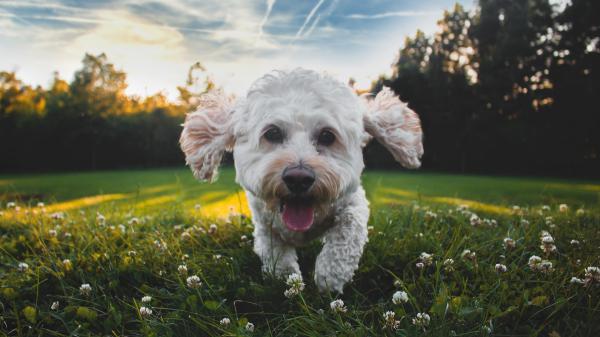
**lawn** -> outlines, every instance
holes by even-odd
[[[369,241],[353,283],[347,286],[343,295],[319,294],[312,280],[313,261],[320,248],[318,242],[299,251],[305,287],[297,296],[284,297],[288,284],[260,273],[260,262],[251,249],[252,231],[243,194],[235,183],[232,169],[222,170],[220,180],[213,185],[196,183],[187,169],[173,169],[0,176],[0,336],[226,336],[245,335],[304,336],[308,335],[377,336],[385,335],[416,336],[600,336],[600,270],[588,267],[600,266],[600,182],[536,178],[465,176],[425,173],[367,171],[362,179],[372,206]],[[333,310],[330,303],[338,298],[344,302],[342,310]]]

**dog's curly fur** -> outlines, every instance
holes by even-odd
[[[199,110],[187,115],[180,141],[187,163],[199,180],[214,180],[224,151],[233,151],[236,171],[236,180],[246,191],[254,222],[254,250],[263,262],[263,270],[281,276],[300,272],[295,248],[320,237],[324,244],[317,258],[314,276],[317,287],[322,291],[332,290],[341,293],[345,284],[352,279],[367,241],[368,202],[360,182],[360,176],[364,167],[362,149],[371,138],[375,138],[386,147],[401,164],[409,168],[418,168],[423,151],[421,126],[418,116],[395,96],[388,88],[384,88],[376,97],[358,96],[347,86],[328,76],[304,69],[297,69],[290,71],[275,71],[259,79],[253,84],[245,98],[235,101],[219,91],[204,95]],[[282,202],[292,193],[281,178],[285,169],[299,165],[309,168],[314,174],[315,181],[306,194],[314,205],[314,219],[309,229],[299,231],[285,225],[281,212]],[[264,137],[265,130],[274,126],[286,137],[279,143],[270,142]],[[319,144],[317,137],[325,128],[335,135],[334,143],[325,145]]]

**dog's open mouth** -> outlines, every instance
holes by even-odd
[[[309,198],[293,198],[282,200],[281,203],[280,210],[282,215],[282,219],[287,228],[293,231],[300,232],[307,231],[312,226],[314,219],[314,206],[312,200]]]

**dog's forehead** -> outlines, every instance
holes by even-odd
[[[287,123],[296,124],[300,123],[306,126],[325,123],[330,124],[338,124],[345,114],[343,109],[341,109],[333,102],[324,100],[314,95],[308,94],[291,94],[273,98],[258,103],[257,109],[253,109],[252,113],[254,114],[253,119],[262,122],[274,122],[279,121]]]

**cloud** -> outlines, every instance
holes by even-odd
[[[427,11],[396,11],[392,12],[386,12],[375,14],[351,14],[344,17],[354,19],[379,19],[393,17],[408,17],[429,16],[439,14],[439,12]]]

